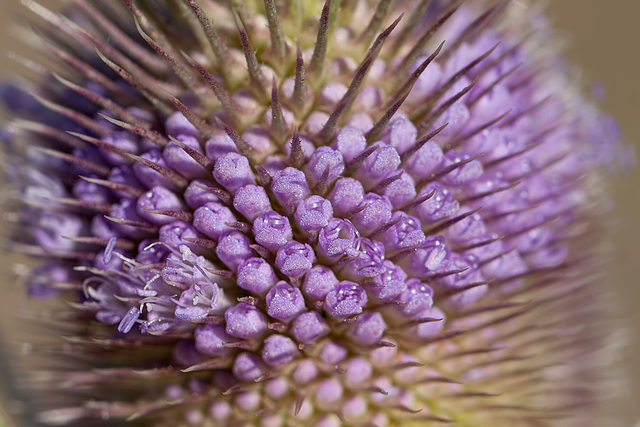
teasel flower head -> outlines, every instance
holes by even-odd
[[[40,260],[27,280],[30,297],[67,302],[53,309],[34,309],[29,318],[56,324],[63,338],[32,349],[48,359],[25,379],[36,421],[45,425],[94,425],[303,426],[422,426],[450,423],[461,426],[597,425],[595,408],[603,395],[601,355],[610,335],[599,323],[607,306],[599,240],[603,237],[604,169],[617,166],[625,153],[614,124],[584,97],[554,46],[553,32],[541,12],[526,2],[363,0],[275,0],[71,1],[60,15],[31,0],[22,0],[39,18],[33,22],[46,63],[13,55],[37,78],[2,88],[2,97],[12,116],[3,132],[6,166],[15,198],[13,247]]]

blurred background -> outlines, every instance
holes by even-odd
[[[585,87],[601,84],[606,90],[606,95],[601,104],[604,110],[617,118],[625,138],[640,153],[640,24],[640,0],[556,0],[548,2],[548,15],[558,31],[570,62],[580,73]],[[630,343],[625,349],[622,362],[625,376],[631,380],[628,389],[623,391],[618,407],[622,427],[640,426],[640,311],[640,187],[640,174],[636,170],[620,176],[612,187],[612,195],[617,205],[614,220],[615,251],[610,270],[610,280],[602,285],[613,287],[618,296],[618,309],[621,322],[627,325],[627,336]],[[2,285],[2,295],[0,299],[0,336],[8,336],[20,320],[13,316],[22,303],[21,285],[17,283],[11,269],[15,260],[9,255],[0,253],[0,278]],[[5,51],[20,45],[10,30],[10,24],[21,18],[23,8],[18,0],[0,0],[0,78],[6,77],[11,70],[20,70],[6,56]],[[53,7],[60,2],[49,0],[41,0],[42,4]],[[21,266],[17,264],[12,271],[20,270]]]

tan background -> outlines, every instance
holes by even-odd
[[[572,38],[568,51],[569,58],[581,67],[587,81],[604,83],[608,94],[602,103],[605,110],[617,117],[626,139],[636,147],[637,154],[640,159],[640,0],[555,0],[550,3],[549,13],[558,28]],[[623,426],[640,426],[640,258],[640,174],[637,172],[621,177],[614,187],[614,197],[618,205],[616,230],[616,251],[615,262],[611,270],[611,284],[616,286],[619,293],[624,318],[629,327],[629,337],[633,342],[625,354],[626,371],[632,380],[631,388],[620,406],[623,417]]]
[[[586,82],[602,82],[609,93],[603,103],[605,110],[617,117],[627,140],[635,146],[640,155],[640,0],[556,0],[550,2],[548,10],[552,20],[569,43],[567,53],[572,62],[581,66]],[[640,248],[640,174],[636,172],[623,176],[613,188],[614,196],[618,206],[616,231],[616,252],[611,272],[611,281],[602,286],[615,286],[620,296],[620,313],[628,327],[628,335],[633,343],[625,353],[625,371],[633,383],[619,403],[623,426],[640,426],[640,349]],[[18,0],[0,0],[0,76],[5,76],[7,67],[13,67],[3,53],[11,46],[16,46],[16,40],[8,34],[8,23],[15,21],[16,13],[21,7]],[[7,331],[16,326],[7,319],[8,307],[15,307],[19,293],[16,286],[10,286],[8,290],[4,287],[0,299],[0,331]],[[7,268],[11,264],[4,258],[0,268]],[[59,1],[41,0],[44,5],[51,5]]]

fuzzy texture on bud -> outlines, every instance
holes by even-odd
[[[240,1],[70,1],[64,16],[53,13],[31,0],[23,0],[42,20],[43,51],[54,59],[51,70],[29,63],[43,78],[32,87],[5,85],[0,92],[13,117],[1,135],[17,200],[14,246],[44,261],[31,272],[29,295],[71,302],[54,315],[73,329],[63,369],[47,372],[33,391],[37,421],[49,425],[121,425],[125,421],[156,426],[418,426],[452,422],[459,426],[598,425],[591,407],[600,394],[598,353],[608,341],[596,323],[605,304],[601,298],[600,249],[591,244],[602,234],[602,173],[626,155],[614,125],[580,94],[554,47],[553,34],[543,15],[522,2],[366,0]]]

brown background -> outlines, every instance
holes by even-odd
[[[617,117],[626,139],[635,146],[640,155],[640,0],[556,0],[549,2],[548,12],[560,33],[568,44],[567,53],[573,64],[580,64],[586,83],[603,82],[608,94],[602,104],[605,110]],[[628,326],[628,337],[631,344],[626,347],[624,365],[626,376],[632,379],[632,384],[620,399],[619,409],[623,427],[640,424],[640,350],[640,250],[640,174],[636,172],[621,176],[612,191],[617,205],[617,221],[615,230],[616,250],[609,281],[602,286],[614,286],[620,299],[620,316]],[[15,35],[10,35],[10,23],[15,21],[18,15],[15,11],[22,9],[18,0],[0,0],[0,76],[6,76],[8,68],[15,68],[3,52],[18,45]],[[19,290],[16,284],[4,284],[0,299],[0,332],[12,330],[16,321],[7,319],[8,315],[19,303]],[[4,262],[0,262],[0,268],[7,270],[11,264],[8,259],[0,254]],[[59,2],[51,0],[40,0],[43,5],[52,5]],[[6,281],[7,273],[1,276]]]

